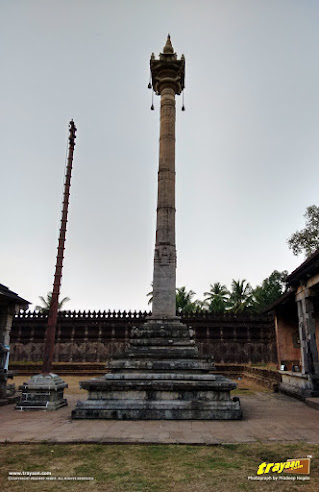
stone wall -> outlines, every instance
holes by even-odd
[[[214,315],[206,313],[192,315],[182,315],[182,321],[195,331],[195,339],[198,344],[201,355],[214,355],[215,362],[226,363],[261,363],[276,362],[276,346],[274,322],[273,316],[265,315]],[[57,326],[54,358],[55,362],[103,362],[110,356],[123,350],[129,338],[131,328],[144,322],[149,313],[135,312],[77,312],[66,311],[59,313]],[[11,342],[10,361],[38,361],[42,359],[43,342],[47,321],[47,316],[36,312],[24,312],[17,315],[14,319],[11,334]]]

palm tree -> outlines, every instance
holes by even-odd
[[[44,314],[48,313],[49,311],[52,298],[52,292],[48,292],[46,298],[42,297],[44,296],[39,296],[39,298],[43,304],[43,306],[38,306],[40,305],[35,306],[35,310],[37,310]],[[58,311],[62,310],[63,305],[71,299],[67,297],[65,297],[59,302],[58,307]]]
[[[196,300],[192,303],[192,313],[201,313],[206,311],[207,312],[208,305],[206,301]]]
[[[193,312],[201,312],[203,307],[200,301],[192,302],[192,298],[195,294],[195,292],[191,290],[187,292],[185,286],[180,288],[176,288],[176,310],[177,314],[184,312],[190,313]],[[146,295],[151,298],[148,300],[148,304],[151,304],[153,301],[153,290]],[[153,287],[153,284],[150,285]]]
[[[153,300],[153,291],[152,289],[148,294],[147,292],[147,297],[150,297],[148,301],[148,305],[152,304]],[[153,284],[153,283],[151,283],[151,286],[153,290]]]
[[[236,281],[233,279],[232,283],[230,296],[229,303],[231,307],[231,311],[235,313],[241,313],[247,310],[253,306],[253,293],[252,288],[248,282],[245,279]]]
[[[187,292],[186,287],[184,286],[180,288],[176,288],[176,310],[177,314],[183,313],[181,312],[188,313],[193,312],[194,306],[194,302],[193,304],[192,299],[195,294],[195,292],[191,290]]]
[[[210,291],[204,293],[206,303],[209,302],[209,311],[216,313],[222,313],[226,310],[229,299],[230,294],[226,286],[221,284],[220,281],[210,285]]]

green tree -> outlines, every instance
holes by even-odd
[[[232,280],[231,291],[229,301],[230,308],[231,312],[236,313],[241,313],[245,311],[250,310],[253,306],[253,293],[251,285],[244,279],[242,280]]]
[[[148,305],[152,304],[153,300],[153,291],[152,289],[148,294],[147,292],[147,297],[150,297],[148,301]],[[151,283],[151,288],[153,289],[153,283]]]
[[[35,305],[35,310],[37,310],[44,314],[49,312],[49,310],[52,298],[52,292],[48,292],[46,298],[42,297],[44,296],[39,296],[40,301],[44,304],[41,306],[37,305],[36,307]],[[61,311],[64,304],[70,300],[68,297],[65,297],[59,302],[58,307],[58,311]]]
[[[285,281],[289,272],[285,271],[281,272],[274,270],[269,277],[263,280],[262,284],[256,287],[253,291],[253,296],[255,303],[254,308],[258,313],[264,310],[275,301],[279,298],[286,289],[286,285]]]
[[[208,292],[204,292],[205,300],[208,304],[208,308],[210,312],[217,313],[221,313],[225,312],[228,304],[230,294],[226,286],[221,284],[219,281],[215,283],[210,285],[210,289]]]
[[[294,255],[298,255],[304,252],[307,258],[319,248],[319,208],[315,205],[311,206],[307,207],[304,217],[306,218],[306,227],[301,230],[296,232],[290,236],[287,241],[289,247],[292,251]]]
[[[176,310],[177,314],[184,313],[190,313],[194,312],[194,304],[192,301],[192,299],[195,294],[195,292],[191,290],[187,291],[185,286],[184,286],[180,288],[176,288]]]
[[[176,288],[176,310],[177,314],[184,313],[202,312],[204,303],[205,302],[196,300],[197,301],[192,302],[192,299],[195,294],[192,290],[187,291],[185,286],[180,288]],[[149,297],[148,304],[152,304],[153,300],[153,290],[146,295]],[[150,285],[153,287],[153,284]]]
[[[196,301],[192,302],[192,313],[201,313],[205,311],[207,312],[207,310],[208,306],[205,300],[204,301],[198,300],[194,300]]]

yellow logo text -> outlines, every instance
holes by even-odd
[[[275,473],[279,474],[283,472],[288,473],[296,473],[308,474],[310,471],[310,459],[298,459],[296,460],[287,460],[284,462],[278,462],[268,463],[264,462],[259,465],[257,471],[257,475],[261,475],[271,473]]]

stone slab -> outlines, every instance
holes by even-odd
[[[150,401],[139,399],[130,400],[127,395],[125,399],[107,400],[88,400],[84,402],[78,402],[77,406],[72,412],[72,418],[77,419],[85,418],[94,419],[144,420],[191,420],[195,419],[202,420],[237,420],[242,418],[242,414],[238,398],[236,401],[210,401],[190,400],[186,401],[176,400]]]
[[[309,406],[317,410],[319,410],[319,397],[315,397],[317,398],[307,398],[305,399],[305,403]]]
[[[301,401],[278,393],[257,393],[252,396],[241,396],[241,404],[243,415],[243,420],[235,421],[208,421],[175,420],[158,421],[70,420],[70,409],[75,407],[77,399],[81,398],[85,401],[86,395],[67,395],[69,406],[62,408],[56,412],[16,412],[10,404],[0,408],[0,443],[19,443],[29,442],[36,443],[46,442],[57,443],[85,443],[188,444],[201,444],[212,445],[228,443],[271,442],[306,442],[319,444],[319,413]]]
[[[191,373],[212,371],[214,368],[212,358],[185,359],[163,358],[158,360],[142,359],[133,359],[135,358],[125,359],[113,359],[106,362],[106,368],[112,370],[113,372],[118,371],[130,371],[139,372],[147,370],[153,370],[159,372],[168,371],[166,372],[179,371]]]

